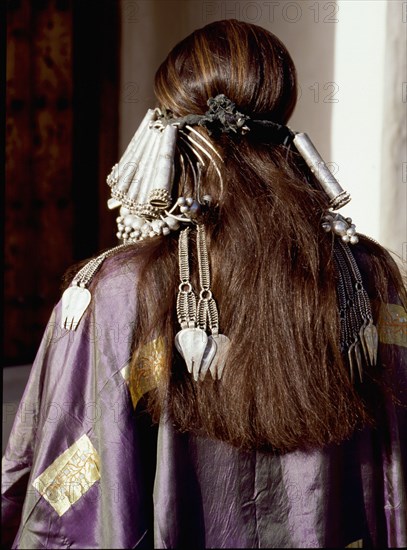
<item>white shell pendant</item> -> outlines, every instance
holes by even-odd
[[[361,345],[359,341],[355,341],[354,352],[354,356],[356,360],[356,365],[357,365],[360,382],[363,382],[363,362],[361,350]]]
[[[375,367],[377,359],[378,339],[378,335],[377,330],[374,324],[370,321],[368,325],[364,330],[364,337],[369,357],[370,364]]]
[[[186,363],[188,371],[194,375],[194,379],[197,380],[199,375],[199,371],[204,353],[207,345],[208,337],[206,333],[202,329],[196,328],[186,328],[178,332],[175,339],[178,350],[178,344],[181,349],[180,353],[183,357]]]
[[[364,333],[365,330],[368,325],[369,321],[366,319],[363,324],[360,328],[359,333],[359,341],[361,342],[364,359],[366,363],[366,364],[370,364],[369,358],[369,354],[365,338]]]
[[[348,351],[348,358],[349,362],[350,374],[351,382],[354,383],[354,377],[356,368],[354,354],[353,352],[355,344],[354,342],[349,346]]]
[[[216,354],[210,366],[210,371],[214,379],[216,378],[220,379],[222,375],[227,357],[231,343],[228,337],[222,334],[219,334],[215,336],[213,335],[209,338],[213,338],[216,342],[217,350]]]
[[[175,344],[176,348],[184,360],[184,358],[183,351],[179,342],[179,341],[178,337],[181,331],[177,333],[174,339]]]
[[[217,345],[215,341],[212,336],[209,336],[207,345],[204,354],[199,375],[199,379],[202,381],[205,377],[206,374],[209,369],[216,354],[217,350]]]
[[[91,299],[91,293],[85,288],[78,286],[71,286],[65,290],[62,296],[62,310],[61,327],[70,330],[76,330],[79,322],[90,303]]]

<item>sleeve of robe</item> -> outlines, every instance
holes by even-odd
[[[129,365],[131,341],[137,305],[135,287],[137,268],[131,258],[107,259],[92,285],[92,301],[75,332],[61,328],[61,302],[55,307],[47,327],[18,410],[2,463],[2,500],[3,548],[140,548],[151,545],[152,536],[151,487],[145,471],[150,459],[145,456],[145,428],[135,428],[136,416],[129,390]],[[146,446],[154,448],[154,441]]]

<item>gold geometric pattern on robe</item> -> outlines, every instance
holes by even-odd
[[[88,436],[84,434],[66,450],[40,475],[34,480],[32,484],[37,491],[44,497],[60,516],[61,516],[90,489],[93,484],[100,479],[100,462],[98,453],[92,444]]]
[[[163,337],[160,337],[153,340],[141,348],[136,357],[135,361],[131,363],[130,372],[128,381],[132,402],[135,409],[138,402],[143,395],[157,386],[158,382],[164,371],[166,360],[166,354],[167,352]]]
[[[393,344],[404,347],[407,347],[407,313],[401,305],[393,304],[382,304],[379,315],[378,326],[379,339],[382,343],[389,344]]]
[[[363,548],[363,539],[359,539],[347,545],[346,548]]]

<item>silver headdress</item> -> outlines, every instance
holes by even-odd
[[[220,378],[224,368],[230,343],[226,336],[220,334],[218,310],[210,289],[209,259],[206,247],[205,230],[200,221],[201,209],[210,207],[212,200],[210,196],[201,196],[200,177],[208,162],[213,166],[219,177],[221,190],[223,186],[221,166],[223,160],[210,141],[193,127],[201,126],[214,137],[224,134],[238,138],[247,133],[263,133],[272,142],[289,148],[293,145],[311,171],[327,198],[327,206],[335,211],[350,202],[350,196],[339,184],[306,134],[294,132],[289,128],[269,120],[256,120],[237,110],[236,105],[222,94],[208,100],[208,111],[203,115],[191,114],[177,119],[159,109],[149,109],[120,160],[106,179],[112,193],[108,203],[109,210],[120,207],[120,214],[117,218],[117,237],[124,243],[89,262],[75,277],[70,288],[63,295],[63,327],[74,331],[92,298],[87,287],[105,258],[119,249],[146,239],[168,234],[184,226],[179,238],[180,285],[177,301],[177,314],[181,329],[176,336],[175,345],[195,380],[202,380],[209,369],[214,378]],[[373,323],[369,300],[363,286],[359,270],[348,245],[358,243],[355,226],[350,218],[346,218],[328,209],[322,220],[322,228],[340,239],[335,238],[334,255],[338,273],[338,295],[341,323],[341,349],[348,358],[352,380],[356,369],[362,379],[362,364],[371,365],[376,363],[377,333]],[[193,226],[197,229],[197,252],[201,289],[198,299],[189,280],[188,235]],[[174,191],[175,156],[177,148],[184,173],[187,166],[193,174],[194,185],[190,196],[179,196]]]

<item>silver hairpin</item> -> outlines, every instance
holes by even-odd
[[[188,140],[196,146],[210,161],[214,167],[216,171],[220,181],[221,191],[221,195],[222,197],[224,187],[223,180],[221,173],[216,163],[213,158],[208,151],[189,135],[187,133],[186,135]],[[209,143],[206,139],[205,141],[204,139],[205,143]]]
[[[211,155],[198,143],[190,136],[182,130],[180,130],[181,138],[183,142],[194,154],[198,160],[197,168],[199,172],[197,180],[196,191],[197,198],[200,203],[203,204],[203,199],[201,196],[200,188],[201,170],[206,167],[205,163],[202,157],[198,152],[193,146],[194,145],[207,157],[214,167],[218,175],[220,183],[220,194],[222,197],[224,186],[223,179],[220,171],[216,163]]]
[[[190,131],[200,138],[211,150],[215,153],[222,163],[223,163],[223,159],[219,153],[209,140],[208,140],[200,133],[195,130],[192,126],[188,125],[184,126]]]

